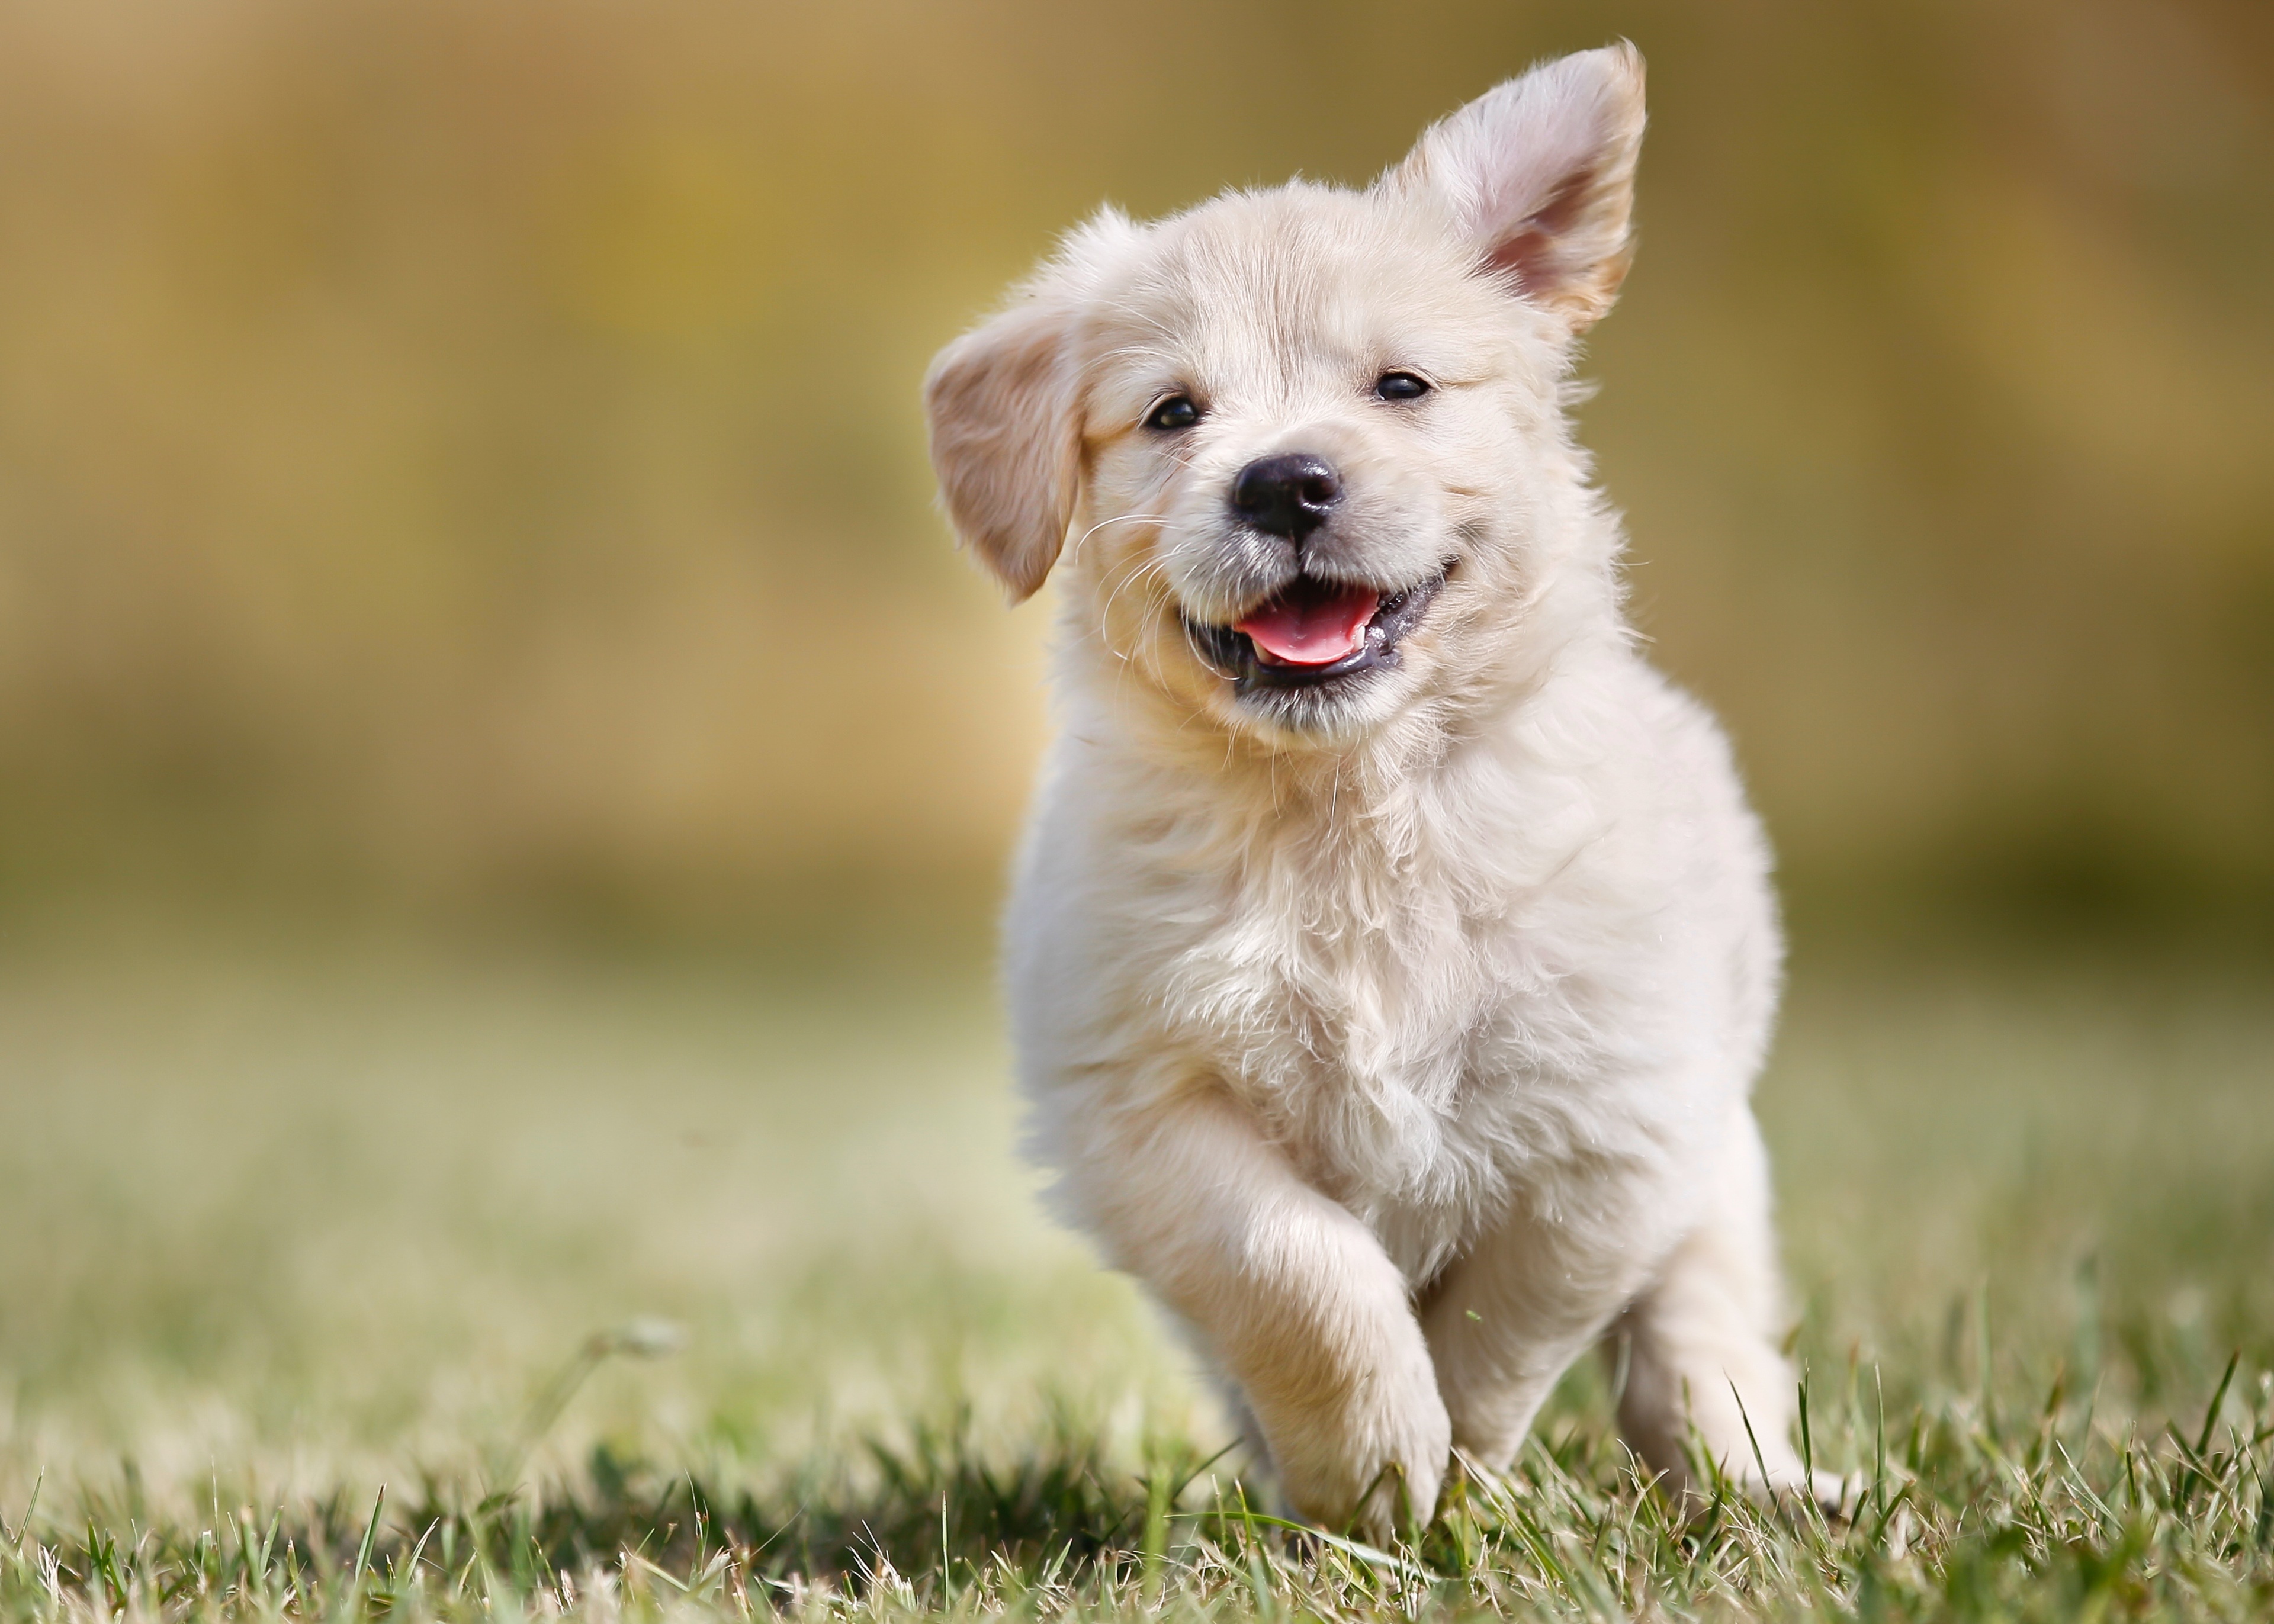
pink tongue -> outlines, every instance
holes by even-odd
[[[1264,663],[1291,665],[1321,665],[1334,664],[1356,651],[1363,645],[1365,627],[1379,605],[1379,594],[1358,586],[1316,591],[1296,590],[1271,599],[1234,628],[1249,636]]]

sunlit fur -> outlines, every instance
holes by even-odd
[[[1615,1325],[1629,1335],[1623,1421],[1650,1463],[1684,1483],[1687,1426],[1734,1477],[1796,1480],[1765,1162],[1747,1099],[1773,1021],[1780,951],[1765,848],[1714,722],[1642,661],[1621,613],[1619,526],[1593,488],[1566,413],[1577,335],[1608,304],[1624,269],[1631,176],[1642,124],[1640,61],[1623,46],[1551,63],[1464,109],[1364,193],[1306,184],[1229,195],[1147,227],[1108,212],[1075,234],[1003,314],[944,351],[930,384],[936,462],[959,530],[1019,596],[1058,571],[1057,727],[1008,913],[1007,977],[1035,1154],[1058,1172],[1059,1207],[1189,1326],[1301,1514],[1380,1533],[1433,1505],[1456,1446],[1488,1468],[1506,1465],[1560,1372]],[[1397,663],[1343,692],[1242,695],[1195,652],[1183,621],[1229,625],[1292,575],[1291,551],[1235,523],[1226,492],[1249,459],[1294,449],[1329,458],[1348,497],[1306,547],[1313,571],[1391,590],[1453,570]],[[1171,434],[1141,426],[1152,404],[1181,389],[1204,409],[1199,426]],[[1418,402],[1383,402],[1372,387],[1389,369],[1433,382]]]

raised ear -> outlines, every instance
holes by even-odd
[[[1073,315],[1070,302],[1038,292],[950,344],[935,359],[924,385],[931,456],[946,510],[961,539],[1005,584],[1015,604],[1038,590],[1060,552],[1076,500],[1080,462],[1075,380],[1066,343]]]
[[[1544,63],[1502,84],[1429,129],[1386,184],[1437,194],[1472,237],[1484,265],[1510,277],[1530,300],[1564,316],[1574,332],[1585,330],[1609,309],[1627,269],[1634,173],[1645,123],[1643,59],[1631,43],[1623,42]]]

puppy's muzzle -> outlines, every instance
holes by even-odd
[[[1299,552],[1310,534],[1324,523],[1343,497],[1342,481],[1333,467],[1313,453],[1295,452],[1260,458],[1246,466],[1233,482],[1229,504],[1240,521],[1257,530],[1286,538]]]

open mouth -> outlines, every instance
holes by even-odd
[[[1417,626],[1446,580],[1445,568],[1420,583],[1387,595],[1371,587],[1300,577],[1231,626],[1203,625],[1186,618],[1186,631],[1203,658],[1242,688],[1312,688],[1332,685],[1364,672],[1398,665],[1400,641]]]

